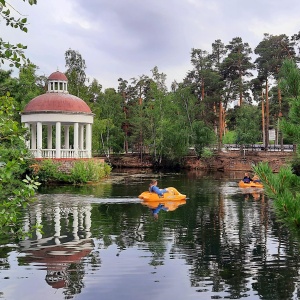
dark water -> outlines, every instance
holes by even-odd
[[[33,236],[17,245],[12,243],[0,246],[0,299],[14,300],[57,299],[125,299],[154,299],[158,300],[205,299],[300,299],[299,244],[298,238],[277,222],[272,211],[272,201],[263,196],[259,190],[242,191],[236,184],[242,174],[201,174],[193,173],[156,175],[160,187],[173,186],[188,197],[186,203],[182,203],[177,207],[169,203],[169,211],[160,210],[156,219],[153,215],[151,209],[141,201],[137,196],[147,188],[152,174],[119,174],[112,179],[93,186],[77,187],[54,187],[41,190],[37,202],[24,213],[24,229],[29,231],[35,223],[43,225],[43,232],[34,231]]]

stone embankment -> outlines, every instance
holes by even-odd
[[[280,167],[292,161],[294,154],[293,152],[279,152],[252,151],[248,151],[244,154],[239,151],[230,151],[226,152],[218,152],[213,157],[206,159],[199,159],[195,156],[186,156],[184,159],[183,169],[198,170],[241,171],[247,171],[251,170],[253,164],[256,164],[260,162],[268,162],[274,172],[278,172]],[[139,154],[124,154],[122,155],[114,155],[110,157],[109,162],[106,158],[105,161],[111,163],[112,166],[116,168],[152,168],[154,167],[152,163],[151,156],[147,155],[143,155],[142,160]]]

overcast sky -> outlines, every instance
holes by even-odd
[[[66,70],[64,57],[66,50],[70,49],[78,51],[86,62],[86,73],[89,78],[96,78],[104,88],[112,87],[117,88],[120,77],[129,81],[134,77],[145,75],[151,76],[151,69],[157,65],[159,71],[167,75],[168,89],[174,80],[180,82],[192,67],[190,63],[191,48],[197,48],[211,52],[211,44],[219,38],[226,45],[235,37],[240,37],[254,49],[263,38],[265,32],[273,35],[282,34],[292,35],[300,31],[300,0],[294,0],[178,0],[38,0],[38,4],[33,6],[24,3],[20,0],[8,0],[16,10],[27,16],[29,22],[27,34],[5,26],[4,22],[0,23],[1,37],[14,43],[21,42],[29,47],[26,53],[27,57],[40,68],[38,74],[48,76],[57,69],[62,72]]]

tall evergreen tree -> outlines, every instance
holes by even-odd
[[[278,75],[284,59],[289,58],[295,57],[294,42],[290,40],[285,34],[275,36],[268,34],[264,34],[264,39],[259,43],[254,52],[258,55],[255,61],[258,73],[258,77],[262,81],[265,88],[265,103],[266,108],[265,112],[266,116],[265,121],[265,147],[267,148],[269,144],[270,111],[269,95],[270,83],[273,80],[278,81],[279,78]],[[278,99],[279,107],[278,118],[282,117],[282,101],[281,92],[278,88]]]
[[[218,125],[218,148],[220,151],[222,142],[223,135],[225,134],[225,117],[226,117],[225,113],[227,109],[228,100],[225,96],[224,89],[223,90],[224,84],[222,80],[220,70],[221,64],[225,55],[226,55],[227,51],[226,47],[225,47],[224,43],[221,42],[221,40],[216,40],[212,45],[212,51],[211,58],[213,63],[213,67],[216,71],[219,76],[219,86],[217,90],[218,98],[217,106],[219,111],[218,116],[219,120]]]
[[[238,37],[232,39],[232,41],[225,47],[228,51],[228,55],[223,61],[221,65],[221,72],[226,83],[226,88],[230,90],[233,97],[235,97],[231,99],[235,99],[239,100],[239,105],[241,106],[244,100],[247,100],[249,87],[249,83],[245,80],[252,76],[251,70],[255,68],[251,60],[252,60],[251,55],[252,51],[248,43],[243,43],[242,38]]]

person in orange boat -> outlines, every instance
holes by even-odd
[[[261,181],[257,175],[255,174],[252,179],[254,181],[252,182],[258,183],[262,182]]]
[[[243,181],[245,183],[251,183],[249,182],[253,181],[250,177],[248,173],[246,172],[244,176]]]
[[[149,191],[154,193],[158,194],[159,197],[163,197],[163,194],[168,192],[168,189],[164,188],[166,189],[160,189],[157,185],[157,180],[153,179],[155,180],[152,180],[149,186]]]

